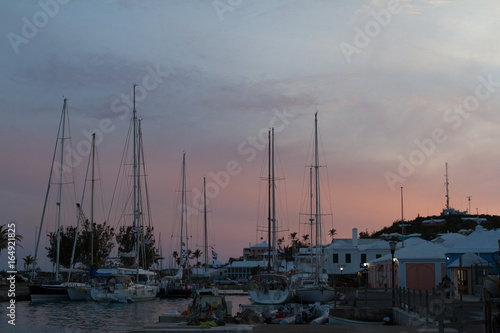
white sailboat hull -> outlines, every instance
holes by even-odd
[[[255,290],[250,290],[249,295],[255,303],[268,305],[281,304],[285,303],[291,300],[292,294],[287,290],[271,290],[267,291],[260,289]]]
[[[335,298],[336,294],[334,289],[325,284],[313,284],[315,285],[299,286],[295,291],[295,296],[298,301],[302,303],[313,303],[318,302],[323,303],[333,301]]]
[[[116,289],[112,292],[103,288],[92,288],[90,293],[91,297],[94,301],[103,302],[129,302],[144,301],[153,300],[156,296],[158,292],[158,287],[154,286],[140,285],[135,285],[129,287],[125,289]]]
[[[61,285],[34,285],[29,287],[30,297],[32,302],[35,303],[58,302],[61,301],[68,301],[69,299],[66,286]]]
[[[67,290],[69,298],[72,301],[86,301],[91,300],[91,296],[90,294],[91,288],[89,284],[81,283],[83,284],[77,284],[70,286],[68,286]]]

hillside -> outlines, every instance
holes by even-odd
[[[415,234],[421,234],[422,239],[431,240],[441,233],[456,233],[460,231],[474,230],[477,225],[477,221],[465,220],[461,218],[476,218],[476,217],[485,219],[487,220],[480,224],[486,229],[495,229],[500,228],[500,216],[492,215],[481,215],[477,216],[465,215],[453,215],[443,216],[437,215],[439,216],[418,217],[411,221],[405,221],[404,235]],[[385,227],[378,231],[366,232],[360,232],[359,237],[362,238],[379,238],[382,234],[401,233],[400,220],[394,222],[390,227]],[[443,222],[435,223],[421,223],[424,221],[433,219],[436,220],[444,220]]]

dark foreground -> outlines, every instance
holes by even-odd
[[[354,333],[360,332],[365,333],[415,333],[419,332],[418,329],[422,329],[422,327],[399,326],[395,325],[390,326],[378,325],[364,325],[360,326],[338,325],[255,325],[253,329],[253,333],[317,333],[317,332]]]

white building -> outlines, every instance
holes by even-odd
[[[323,247],[324,260],[323,267],[332,280],[337,275],[347,275],[356,274],[360,271],[364,270],[367,263],[390,253],[390,247],[387,241],[379,239],[358,239],[358,232],[357,228],[352,228],[352,239],[334,239],[330,244]],[[301,248],[297,260],[297,269],[302,272],[308,272],[311,270],[310,265],[310,248]],[[317,250],[313,247],[313,253]]]

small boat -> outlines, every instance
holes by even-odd
[[[279,274],[278,261],[276,257],[278,246],[277,247],[276,208],[275,192],[274,143],[274,127],[269,132],[269,141],[268,152],[269,156],[268,175],[268,228],[268,265],[266,273],[259,274],[252,276],[249,282],[250,288],[248,292],[253,302],[258,304],[273,305],[283,304],[291,300],[293,295],[292,288],[289,278],[285,275]]]
[[[349,319],[338,317],[333,316],[329,316],[328,320],[328,324],[333,325],[384,325],[388,323],[389,319],[384,318],[384,321],[380,322],[376,322],[362,321]]]
[[[53,281],[45,283],[39,284],[34,284],[29,286],[29,291],[31,299],[31,302],[36,303],[54,302],[63,301],[68,301],[69,298],[66,286],[58,281]]]
[[[106,282],[96,287],[91,288],[90,294],[94,301],[103,302],[112,302],[129,303],[137,301],[145,301],[154,299],[158,292],[158,287],[150,285],[134,284],[130,275],[113,275],[107,278]]]
[[[312,239],[310,247],[311,272],[309,276],[298,279],[294,293],[296,298],[302,303],[312,303],[319,302],[324,303],[332,301],[336,298],[336,293],[334,289],[330,287],[328,282],[322,275],[322,266],[325,260],[323,252],[323,248],[320,235],[321,235],[322,222],[321,221],[322,215],[321,211],[319,171],[320,165],[318,147],[318,121],[316,112],[314,123],[314,165],[310,169],[310,208],[311,236],[313,233],[313,225],[316,225],[316,233],[315,248],[314,250]],[[313,212],[313,196],[315,199],[315,212]],[[314,183],[313,180],[313,167],[315,172]]]
[[[315,319],[310,322],[310,325],[321,325],[327,323],[329,320],[329,308],[330,307],[322,305],[324,306],[315,306],[314,311],[314,313]]]
[[[89,283],[73,282],[71,282],[67,284],[67,292],[70,300],[73,301],[86,301],[91,300],[91,296],[90,291],[91,291],[91,287]]]
[[[295,296],[298,301],[302,303],[311,303],[318,302],[325,303],[334,300],[336,296],[335,290],[329,286],[328,282],[322,279],[301,279],[298,283],[297,287],[295,290]]]
[[[74,192],[74,183],[64,179],[64,174],[72,174],[72,169],[67,165],[65,165],[65,157],[64,152],[73,150],[65,140],[69,136],[66,132],[69,128],[68,104],[66,98],[64,100],[55,147],[54,151],[46,194],[42,212],[40,225],[35,247],[35,252],[33,268],[33,273],[35,272],[38,255],[38,250],[44,221],[49,219],[48,214],[50,202],[56,198],[56,205],[55,216],[50,218],[55,218],[57,222],[57,229],[56,233],[57,245],[55,265],[55,281],[51,281],[43,283],[36,283],[29,286],[29,292],[32,302],[49,302],[69,300],[66,285],[61,282],[60,269],[60,245],[61,219],[64,214],[63,210],[69,213],[66,209],[71,210],[72,205],[66,205],[67,200],[67,196],[63,196],[63,185],[73,185]],[[52,184],[57,184],[57,194],[50,190]],[[56,160],[57,153],[60,153],[60,161]],[[58,177],[59,181],[55,182],[54,176]],[[56,197],[53,199],[55,193]]]
[[[261,274],[253,276],[252,277],[249,282],[250,288],[248,292],[253,301],[258,304],[265,304],[269,305],[278,304],[283,304],[287,302],[292,298],[292,294],[290,291],[289,279],[285,275],[268,273],[270,274]]]
[[[189,237],[185,236],[184,231],[187,235],[188,220],[187,208],[186,201],[187,203],[186,192],[186,155],[184,151],[182,160],[181,183],[181,204],[180,227],[180,245],[179,256],[180,256],[178,264],[179,266],[177,274],[173,276],[166,276],[161,279],[159,298],[186,298],[191,297],[194,289],[184,276],[184,271],[189,265],[188,241]]]

